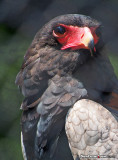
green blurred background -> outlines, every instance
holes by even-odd
[[[23,57],[34,36],[41,26],[42,26],[47,22],[54,17],[62,14],[73,13],[79,13],[91,16],[96,19],[102,22],[103,26],[103,37],[107,44],[106,47],[111,61],[114,67],[116,73],[118,76],[118,0],[65,0],[22,0],[24,1],[16,0],[1,0],[0,3],[0,160],[23,160],[21,152],[20,139],[20,120],[21,112],[19,108],[23,98],[16,85],[15,84],[15,78],[19,70],[23,60]]]

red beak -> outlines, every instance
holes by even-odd
[[[62,46],[62,48],[60,49],[64,50],[68,48],[71,48],[72,50],[79,49],[89,49],[91,52],[94,48],[94,39],[90,29],[88,27],[78,28],[77,26],[76,31],[76,32],[71,35],[71,38],[69,38],[66,44]]]

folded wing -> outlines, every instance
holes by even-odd
[[[90,159],[96,159],[99,155],[104,156],[109,160],[110,160],[110,157],[116,159],[114,158],[118,159],[118,123],[112,114],[106,109],[101,105],[93,101],[85,99],[82,99],[75,103],[73,107],[69,111],[66,120],[66,127],[65,125],[66,132],[68,139],[70,148],[73,155],[74,160],[75,160],[79,157],[84,159],[87,155]]]

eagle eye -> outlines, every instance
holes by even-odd
[[[65,27],[61,26],[56,26],[54,29],[55,34],[59,35],[57,34],[59,34],[63,35],[66,31]]]

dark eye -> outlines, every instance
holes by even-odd
[[[54,29],[55,34],[64,34],[66,31],[65,27],[61,26],[56,26]]]

